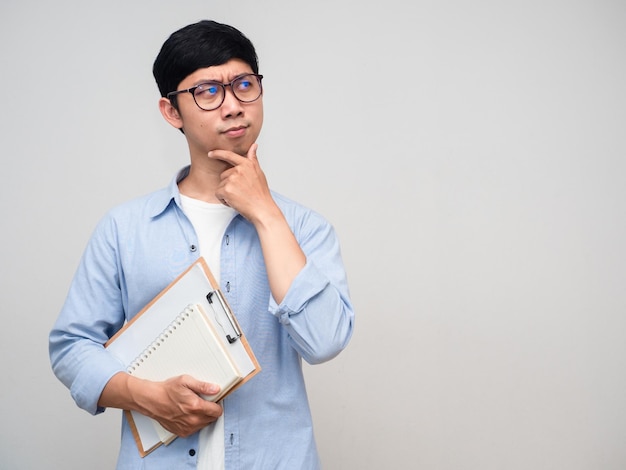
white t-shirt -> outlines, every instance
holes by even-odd
[[[234,209],[221,204],[213,204],[181,195],[181,204],[184,212],[191,222],[196,232],[201,256],[204,257],[215,279],[219,282],[220,276],[220,259],[221,245],[224,233],[229,224],[237,213]],[[224,470],[224,414],[218,420],[200,431],[197,470]]]

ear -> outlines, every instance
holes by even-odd
[[[182,129],[183,125],[183,121],[178,110],[172,105],[169,99],[162,97],[159,101],[159,109],[165,120],[174,127],[178,129]]]

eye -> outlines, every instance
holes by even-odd
[[[254,85],[253,83],[249,78],[245,77],[238,80],[235,85],[237,90],[237,91],[244,92],[248,91],[255,86]]]
[[[195,91],[195,96],[205,98],[210,98],[215,96],[219,94],[220,90],[220,86],[216,84],[210,83],[205,83],[198,86]]]

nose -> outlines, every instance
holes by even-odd
[[[225,89],[225,94],[224,101],[221,107],[222,114],[224,118],[234,117],[239,116],[243,114],[244,110],[243,104],[236,98],[230,86],[226,86]]]

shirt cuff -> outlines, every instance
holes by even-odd
[[[98,404],[102,391],[108,382],[115,374],[127,371],[122,363],[107,353],[105,353],[97,366],[94,366],[93,363],[89,365],[85,365],[76,377],[71,387],[71,395],[79,407],[94,415],[103,412],[106,408],[99,407]],[[103,358],[109,356],[106,360]]]
[[[277,304],[273,296],[270,296],[269,312],[278,318],[282,324],[287,325],[290,323],[290,317],[303,311],[308,301],[321,292],[329,283],[328,278],[312,263],[308,261],[293,281],[281,304]]]

